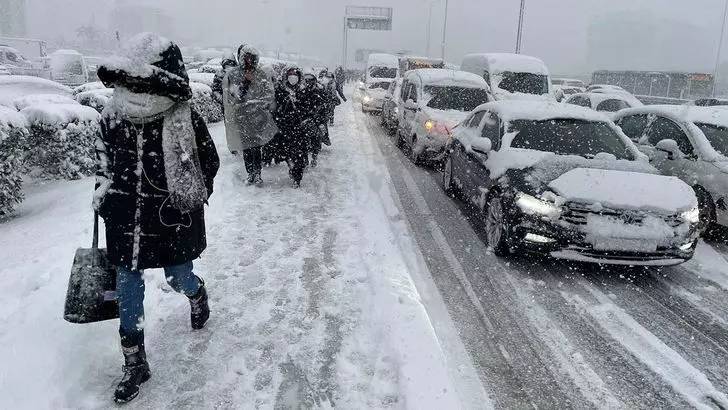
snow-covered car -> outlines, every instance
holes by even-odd
[[[607,92],[618,92],[629,93],[625,89],[619,86],[606,84],[591,84],[586,88],[586,92],[606,91]]]
[[[49,59],[51,71],[51,79],[64,85],[75,87],[89,82],[89,72],[83,55],[74,50],[57,50],[49,55]]]
[[[7,76],[0,76],[0,105],[3,105],[14,108],[14,103],[15,99],[29,95],[36,94],[54,94],[66,96],[72,96],[72,89],[56,82],[38,77],[13,75]]]
[[[712,224],[728,227],[728,111],[720,108],[665,105],[655,105],[621,111],[615,116],[615,121],[627,136],[637,143],[640,150],[649,156],[651,163],[664,174],[678,177],[694,188],[697,195],[700,208],[701,228],[710,228]]]
[[[381,113],[381,125],[393,135],[396,131],[398,126],[399,112],[399,107],[401,96],[401,91],[402,79],[398,79],[391,83],[384,98]]]
[[[0,75],[11,75],[11,71],[4,65],[0,65]]]
[[[584,92],[584,89],[573,87],[562,86],[554,85],[552,88],[554,96],[558,102],[562,102],[565,99],[572,95],[577,94]]]
[[[476,107],[493,99],[490,94],[488,85],[482,77],[468,72],[443,69],[419,69],[409,71],[405,76],[401,87],[398,128],[398,146],[408,145],[411,159],[416,164],[421,161],[436,162],[444,157],[444,149],[454,127],[458,124]]]
[[[73,105],[79,103],[70,96],[55,94],[31,94],[14,99],[13,104],[18,111],[21,111],[29,106],[42,105],[65,104]]]
[[[555,99],[552,92],[548,69],[542,61],[535,57],[517,54],[499,53],[487,53],[483,54],[470,54],[465,56],[461,65],[461,70],[473,73],[485,79],[490,87],[493,96],[496,100],[517,99],[533,99],[551,101]]]
[[[25,58],[17,49],[8,46],[0,45],[0,64],[4,66],[9,72],[9,74],[28,74],[33,68],[32,62]]]
[[[368,113],[375,112],[379,112],[382,108],[384,100],[390,85],[393,81],[393,79],[375,79],[373,82],[365,84],[365,88],[361,96],[362,112]]]
[[[557,103],[500,101],[477,107],[454,132],[443,174],[443,186],[447,192],[468,200],[484,211],[486,236],[489,245],[497,255],[504,256],[515,250],[531,251],[563,259],[608,264],[639,265],[674,265],[692,259],[698,236],[698,203],[692,188],[676,177],[662,175],[647,162],[646,158],[608,117],[590,109]]]
[[[366,82],[371,83],[380,80],[392,80],[399,77],[399,60],[397,56],[389,54],[379,53],[373,53],[369,55],[365,75]]]
[[[593,92],[589,93],[581,93],[572,95],[565,100],[566,104],[575,105],[590,108],[597,111],[608,112],[615,112],[629,108],[641,107],[645,105],[635,98],[631,98],[629,95],[622,93],[602,93]]]

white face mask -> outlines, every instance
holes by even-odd
[[[299,79],[298,76],[294,75],[289,75],[288,78],[288,83],[295,86],[296,85],[299,83]]]

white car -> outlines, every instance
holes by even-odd
[[[477,107],[456,130],[450,143],[443,173],[443,187],[448,193],[483,211],[487,243],[499,257],[515,251],[526,251],[549,255],[556,258],[604,264],[635,265],[675,265],[691,259],[697,242],[699,217],[698,202],[692,189],[678,178],[661,175],[607,116],[589,109],[553,102],[521,101],[498,101]]]
[[[452,130],[476,107],[493,99],[488,85],[482,77],[468,72],[443,69],[418,69],[409,71],[405,76],[401,87],[398,128],[398,146],[408,145],[412,162],[416,164],[422,161],[438,162],[444,157],[444,149],[451,135]]]
[[[54,94],[68,97],[72,97],[72,89],[53,81],[37,77],[17,75],[11,75],[7,76],[0,76],[0,105],[15,108],[14,102],[18,98],[36,94]]]
[[[49,59],[51,70],[51,79],[64,85],[75,87],[89,82],[89,72],[84,57],[78,52],[74,50],[57,50],[49,55]]]
[[[9,69],[5,66],[4,65],[0,65],[0,75],[11,75],[11,73]]]
[[[565,103],[584,107],[591,108],[597,111],[608,112],[615,112],[629,108],[641,107],[645,105],[635,98],[623,93],[602,93],[593,92],[589,93],[581,93],[572,95],[565,100]]]
[[[373,82],[367,83],[365,84],[361,99],[362,107],[362,111],[366,113],[375,112],[380,112],[382,108],[386,95],[391,83],[395,80],[392,79],[374,79]]]
[[[664,174],[676,176],[692,186],[696,193],[700,207],[702,229],[708,229],[712,224],[728,227],[728,110],[717,108],[705,107],[665,105],[655,105],[621,111],[615,117],[615,121],[622,129],[625,134],[638,144],[639,148],[650,157],[650,162]]]
[[[544,62],[535,57],[519,54],[497,53],[487,53],[483,54],[469,54],[464,57],[461,66],[461,70],[473,73],[485,79],[491,90],[493,97],[497,100],[520,99],[551,101],[555,100],[548,70]]]

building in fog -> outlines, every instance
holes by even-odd
[[[160,8],[135,1],[127,0],[119,0],[110,15],[111,29],[118,32],[122,39],[141,32],[155,32],[170,38],[174,38],[175,36],[173,19]]]
[[[683,21],[666,18],[660,18],[646,11],[612,12],[594,18],[588,28],[588,66],[593,70],[689,71],[706,72],[713,70],[704,63],[713,60],[715,50],[706,45],[706,40],[715,37],[703,28]]]
[[[0,0],[0,36],[13,37],[21,37],[26,35],[26,7],[25,0]]]

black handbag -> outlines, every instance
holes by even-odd
[[[118,305],[116,298],[116,268],[108,260],[106,249],[98,249],[98,231],[99,217],[97,211],[94,216],[93,240],[91,249],[81,248],[77,249],[70,275],[64,310],[64,319],[69,322],[78,324],[91,323],[119,318]]]

